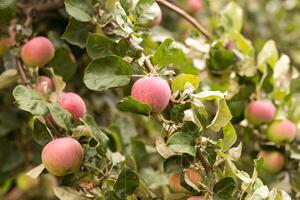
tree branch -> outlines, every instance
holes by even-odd
[[[17,68],[19,73],[21,77],[22,82],[25,84],[27,84],[27,79],[26,75],[24,71],[24,69],[19,59],[20,58],[16,58]]]
[[[145,58],[144,64],[148,71],[152,74],[156,74],[157,76],[157,73],[155,69],[154,68],[154,67],[151,62],[147,56],[143,54],[144,60]]]
[[[156,2],[160,4],[177,13],[183,17],[189,22],[198,30],[208,39],[212,38],[213,35],[205,28],[193,17],[187,13],[187,12],[175,5],[171,3],[166,0],[156,0]]]
[[[213,171],[213,168],[212,167],[204,157],[201,150],[201,149],[200,145],[199,147],[197,147],[196,157],[198,158],[205,170],[206,174],[208,174]]]

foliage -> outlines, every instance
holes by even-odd
[[[185,8],[186,1],[170,1],[172,6],[168,8],[165,0],[106,0],[24,1],[2,0],[0,4],[0,71],[0,197],[7,199],[24,199],[99,200],[148,199],[185,200],[192,196],[200,196],[204,199],[234,199],[281,200],[296,199],[300,197],[299,137],[288,143],[277,145],[266,136],[269,124],[253,125],[244,116],[247,104],[252,100],[267,99],[276,106],[275,120],[288,119],[298,126],[300,119],[298,84],[299,76],[297,68],[299,61],[294,37],[299,31],[294,21],[300,17],[286,12],[299,10],[300,4],[292,0],[282,2],[276,0],[262,1],[268,12],[262,12],[258,0],[243,8],[247,1],[203,1],[203,8],[200,13],[177,15],[181,6]],[[78,140],[84,149],[84,157],[79,171],[62,177],[54,177],[44,169],[40,156],[43,146],[53,139],[65,136],[73,137]],[[130,97],[131,88],[136,79],[147,76],[158,76],[168,81],[172,94],[168,107],[162,112],[155,115],[149,105]],[[20,57],[20,50],[27,41],[38,35],[48,36],[55,48],[55,57],[44,68],[31,68],[25,65]],[[79,120],[72,119],[71,115],[58,104],[58,97],[64,90],[78,93],[86,102],[88,114]],[[265,170],[262,157],[258,156],[260,151],[276,151],[284,155],[286,165],[279,173],[273,174]],[[274,40],[269,39],[270,32],[263,38],[256,36],[265,29],[259,20],[264,17],[271,21],[281,18],[294,19],[289,25],[284,27],[285,32],[277,31],[273,34]],[[42,74],[50,77],[55,86],[55,91],[43,95],[36,90],[35,83]],[[181,193],[173,192],[169,186],[168,175],[179,172],[180,178],[179,186],[184,188]],[[15,182],[25,173],[38,181],[39,185],[27,183],[31,188],[25,191]],[[207,34],[188,23],[187,19],[198,18],[213,34]],[[155,19],[158,7],[162,8],[163,20],[159,26],[150,27],[149,22]],[[194,183],[186,171],[190,168],[196,169],[201,176],[201,183]],[[287,52],[282,47],[291,43],[294,47]],[[276,11],[276,17],[267,17],[272,9]],[[250,21],[251,16],[258,12],[262,14]],[[277,49],[277,39],[281,47]],[[258,23],[259,28],[252,27]]]

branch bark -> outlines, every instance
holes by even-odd
[[[201,149],[200,145],[199,147],[197,147],[196,157],[198,158],[205,170],[206,174],[208,174],[213,171],[213,168],[212,167],[203,155]]]
[[[155,1],[163,6],[164,6],[180,15],[184,18],[189,22],[198,30],[208,39],[212,38],[213,35],[205,28],[193,17],[190,15],[185,11],[179,7],[173,4],[166,0],[157,0]]]

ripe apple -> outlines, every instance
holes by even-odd
[[[261,157],[264,159],[263,168],[265,170],[268,172],[275,173],[279,172],[283,167],[284,165],[284,156],[280,153],[276,151],[262,151],[259,153],[259,157]]]
[[[264,123],[268,123],[272,121],[275,115],[276,109],[274,105],[271,102],[263,100],[256,100],[258,101],[253,101],[251,102],[247,105],[245,115],[249,122],[253,124],[258,125]]]
[[[185,171],[185,172],[188,178],[191,182],[197,186],[200,186],[200,181],[201,183],[202,178],[200,174],[197,170],[193,168],[190,168]]]
[[[74,93],[70,92],[65,92],[61,93],[58,99],[58,103],[61,107],[67,111],[72,115],[73,119],[77,120],[80,118],[84,117],[86,114],[86,107],[85,103],[82,98],[78,95]]]
[[[180,184],[181,174],[182,173],[171,173],[169,176],[169,185],[172,191],[178,193],[185,193],[188,191]]]
[[[196,13],[200,12],[200,11],[202,7],[202,0],[187,0],[187,8],[189,12]]]
[[[273,122],[269,127],[267,131],[267,135],[266,135],[269,140],[277,144],[283,144],[292,142],[295,139],[296,135],[296,127],[292,121],[285,119],[285,120],[281,120]]]
[[[131,92],[131,96],[141,102],[149,105],[154,113],[158,113],[164,110],[167,106],[171,97],[171,91],[169,85],[163,78],[151,76],[149,77],[142,78],[136,81],[133,86]]]
[[[29,41],[22,47],[21,54],[22,59],[24,63],[30,67],[42,67],[48,63],[54,57],[55,51],[54,47],[50,40],[44,37],[39,36],[34,38]]]
[[[44,148],[42,152],[42,161],[45,166],[46,169],[52,174],[56,176],[63,176],[70,173],[73,173],[79,170],[84,155],[84,151],[79,142],[76,140],[72,138],[68,137],[63,137],[65,138],[61,138],[53,140],[47,144]]]
[[[36,84],[36,89],[40,94],[45,95],[53,91],[54,91],[54,86],[53,82],[49,77],[45,76],[40,76],[37,81]]]

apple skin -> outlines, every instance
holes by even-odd
[[[169,176],[169,185],[172,191],[176,193],[184,193],[189,192],[180,184],[181,174],[182,173],[171,173]]]
[[[60,106],[71,114],[73,119],[77,120],[80,118],[84,117],[86,114],[86,106],[84,100],[78,95],[74,93],[70,92],[65,92],[61,93],[58,99],[58,103]]]
[[[276,109],[275,107],[271,102],[263,100],[258,100],[249,103],[246,108],[245,116],[251,124],[257,125],[265,123],[269,123],[274,119],[276,111]]]
[[[187,5],[189,12],[196,13],[200,12],[202,8],[202,0],[187,0]]]
[[[261,157],[264,159],[263,168],[265,170],[268,172],[272,173],[276,173],[280,171],[283,168],[284,164],[284,156],[280,153],[276,151],[269,151],[271,152],[266,151],[262,151],[259,153],[259,157]]]
[[[143,103],[150,105],[154,113],[158,113],[164,110],[167,106],[171,97],[171,91],[169,85],[163,78],[151,76],[149,77],[142,78],[136,81],[133,86],[131,92],[131,96],[135,99]]]
[[[201,176],[197,170],[193,168],[190,168],[185,171],[187,172],[185,172],[189,180],[194,184],[199,187],[201,185],[200,183],[202,179],[202,177]]]
[[[53,59],[55,52],[54,46],[53,45],[50,40],[44,37],[39,36],[32,39],[25,44],[22,48],[21,53],[21,57],[24,63],[30,67],[42,67],[46,65],[47,63]]]
[[[36,89],[39,93],[43,95],[47,95],[49,92],[53,92],[54,90],[54,85],[52,79],[48,78],[50,77],[44,76],[40,76],[37,81],[36,84]]]
[[[47,144],[44,148],[42,152],[42,161],[49,173],[56,176],[64,176],[64,175],[78,171],[82,162],[84,154],[84,150],[83,149],[78,141],[70,137],[63,137],[65,138],[61,138],[53,140]]]
[[[267,139],[275,143],[276,144],[280,145],[292,142],[295,139],[296,135],[296,127],[292,121],[286,119],[284,120],[276,121],[272,123],[269,127],[267,131]]]

